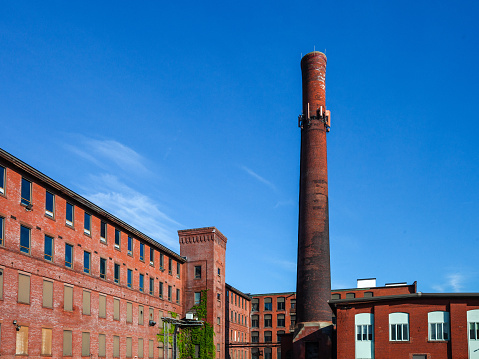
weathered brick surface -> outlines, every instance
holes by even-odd
[[[226,345],[231,344],[230,349],[226,352],[229,354],[229,358],[248,358],[250,353],[250,348],[243,346],[251,341],[250,334],[251,297],[245,294],[233,287],[226,285],[226,322],[225,335]]]

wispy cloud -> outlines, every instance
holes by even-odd
[[[123,170],[135,171],[139,171],[144,173],[148,172],[145,158],[132,149],[125,145],[114,140],[98,140],[81,137],[79,143],[75,145],[70,144],[66,145],[66,148],[77,155],[89,161],[102,168],[110,168],[112,164],[115,165]]]
[[[271,188],[271,189],[276,190],[276,189],[275,185],[261,176],[256,173],[252,170],[245,166],[240,166],[241,169],[257,180]]]
[[[440,292],[443,292],[451,290],[454,292],[461,292],[464,286],[464,283],[466,279],[465,275],[461,273],[452,273],[445,276],[445,282],[441,284],[433,285],[432,288]]]
[[[89,187],[84,195],[88,199],[159,242],[169,247],[178,247],[178,242],[176,238],[176,229],[183,226],[171,218],[163,211],[160,209],[160,205],[148,197],[134,190],[120,181],[113,175],[105,174],[98,176],[90,176]]]

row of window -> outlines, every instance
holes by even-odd
[[[229,359],[247,359],[248,357],[248,351],[243,349],[231,349],[229,355]]]
[[[264,311],[272,311],[273,309],[273,298],[269,297],[265,297],[263,301],[264,303]],[[277,297],[276,300],[277,307],[277,311],[283,311],[285,310],[285,306],[286,298],[284,297]],[[253,298],[252,301],[252,311],[259,311],[259,298]],[[291,302],[291,309],[295,309],[296,305],[296,301],[295,299],[291,299],[290,304]]]
[[[272,353],[273,349],[271,348],[266,348],[262,349],[263,353],[261,353],[261,350],[257,348],[253,348],[252,350],[251,348],[251,355],[252,359],[272,359]],[[277,358],[281,358],[281,348],[279,347],[275,350],[277,350]]]
[[[234,311],[231,311],[231,322],[243,325],[247,325],[247,319],[246,315],[243,315]]]
[[[20,227],[20,251],[27,254],[30,254],[31,244],[31,229],[22,225]],[[53,262],[54,260],[54,238],[48,235],[44,235],[44,259]],[[74,245],[65,242],[64,263],[65,267],[73,269],[74,264],[73,257]],[[91,251],[83,250],[83,272],[87,274],[91,274],[92,268],[92,256]],[[101,279],[107,279],[107,259],[100,257],[99,260],[99,275]],[[120,284],[121,272],[121,267],[119,263],[114,263],[113,279],[115,283]],[[141,292],[145,292],[145,275],[140,273],[138,276],[138,290]],[[133,288],[133,269],[127,269],[127,279],[126,284],[128,288]],[[149,294],[154,296],[154,277],[149,277]],[[160,298],[163,298],[163,282],[160,281],[158,294]],[[171,301],[171,286],[168,286],[168,300]],[[176,302],[179,303],[180,299],[179,290],[178,288],[177,293]],[[1,216],[1,220],[0,225],[4,224]]]
[[[107,296],[103,294],[98,294],[98,317],[107,319],[107,315],[113,319],[119,321],[121,316],[121,300],[117,298],[113,298],[113,308],[107,308]],[[30,304],[31,300],[31,276],[25,273],[18,273],[18,303]],[[43,279],[42,292],[42,306],[45,308],[54,309],[54,297],[53,293],[54,281],[49,279]],[[74,286],[67,284],[63,284],[63,297],[58,300],[63,302],[63,309],[70,312],[74,310],[73,303]],[[82,292],[82,315],[91,315],[91,308],[92,292],[84,289]],[[126,323],[133,323],[133,303],[126,301]],[[144,305],[138,305],[137,313],[138,321],[138,325],[145,325],[144,314]],[[0,298],[3,298],[3,269],[0,269]],[[148,315],[149,321],[154,321],[155,308],[150,307]],[[158,312],[159,320],[164,316],[160,309]],[[179,296],[179,289],[177,292]]]
[[[277,314],[276,319],[276,326],[279,327],[285,327],[285,314]],[[264,317],[264,326],[265,328],[272,327],[273,320],[272,319],[272,315],[270,314],[265,314]],[[251,327],[254,328],[259,328],[260,320],[259,321],[260,316],[258,315],[252,315],[251,323]],[[291,316],[293,321],[293,316]]]
[[[450,339],[449,330],[449,313],[442,311],[428,312],[428,339],[431,341],[446,341]],[[398,312],[389,314],[389,341],[410,341],[409,330],[409,314]],[[372,314],[363,313],[355,315],[356,327],[356,341],[374,341],[373,322],[374,318]],[[476,331],[475,323],[470,323],[470,339],[476,340],[479,335],[479,326]]]
[[[29,327],[21,325],[16,332],[16,355],[29,355]],[[53,341],[58,339],[52,335],[52,328],[42,328],[41,333],[41,356],[52,356]],[[155,341],[151,339],[135,338],[137,341],[137,353],[135,357],[143,358],[145,354],[150,358],[154,358],[154,351]],[[62,344],[63,356],[73,356],[73,331],[69,330],[63,330]],[[95,356],[91,351],[91,332],[81,332],[81,356],[85,357]],[[100,333],[98,336],[98,357],[107,357],[107,334]],[[126,337],[125,343],[121,347],[125,351],[124,355],[128,358],[133,358],[133,337]],[[114,358],[120,358],[120,336],[112,336],[113,343],[112,350],[112,354]],[[75,332],[75,337],[80,334]],[[79,342],[79,337],[75,342]],[[161,347],[160,349],[160,357],[161,355]],[[147,348],[144,347],[147,343]]]
[[[202,266],[200,265],[196,265],[198,266],[194,266],[194,278],[197,279],[201,279],[202,277]],[[220,276],[221,276],[221,268],[217,268],[217,275]]]
[[[231,330],[230,339],[231,342],[246,342],[247,340],[247,335],[246,333],[234,330]]]
[[[227,290],[227,298],[230,304],[233,304],[234,302],[234,305],[242,308],[243,309],[247,309],[247,302],[244,297],[242,297],[235,293],[231,291]]]
[[[256,331],[252,331],[251,334],[251,342],[254,343],[259,343],[261,342],[260,337],[260,332]],[[273,332],[271,331],[265,331],[264,334],[264,340],[263,342],[267,343],[271,343],[273,340]],[[276,341],[279,342],[282,334],[286,334],[284,330],[280,330],[276,332]]]
[[[350,292],[352,293],[346,293],[345,296],[346,299],[351,299],[356,298],[356,293]],[[331,299],[335,300],[336,299],[341,299],[342,297],[341,293],[334,293],[331,295]],[[364,292],[363,297],[367,298],[368,297],[373,297],[375,293],[371,292]]]
[[[22,177],[21,188],[21,196],[20,203],[27,207],[32,205],[32,182]],[[45,215],[51,218],[55,218],[55,195],[47,190],[45,192]],[[75,209],[73,204],[66,202],[65,224],[70,227],[74,227],[75,217],[74,219]],[[92,222],[92,215],[84,211],[84,234],[91,236]],[[109,225],[105,222],[101,220],[100,229],[100,241],[107,244],[107,234]],[[114,245],[116,249],[121,250],[121,246],[122,232],[118,228],[114,228]],[[6,171],[4,167],[0,166],[0,194],[5,194],[5,177]],[[127,253],[132,256],[133,254],[133,238],[127,235]],[[139,247],[139,259],[145,262],[145,244],[140,242]],[[154,266],[155,249],[152,247],[149,248],[150,255],[149,260],[150,265]],[[159,266],[160,270],[164,270],[164,254],[160,252],[159,259]],[[173,269],[172,259],[168,257],[168,272],[172,275]],[[1,235],[0,242],[3,246],[3,223],[4,219],[2,218]],[[177,277],[180,278],[180,263],[177,261]]]

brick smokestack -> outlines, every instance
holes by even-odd
[[[326,114],[325,99],[325,91],[326,57],[323,53],[314,51],[304,56],[301,61],[303,101],[303,112],[299,119],[301,131],[300,185],[297,275],[297,323],[330,323],[332,319],[331,310],[327,302],[330,298],[331,294],[329,231],[328,188],[326,134],[329,130],[329,110]]]

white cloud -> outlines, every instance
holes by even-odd
[[[178,248],[178,243],[176,229],[183,226],[171,218],[163,211],[160,209],[160,205],[150,198],[134,190],[118,180],[116,176],[105,174],[98,176],[90,176],[89,188],[84,196],[91,201],[157,241],[171,248]]]
[[[272,189],[275,190],[276,188],[274,184],[264,178],[245,166],[240,166],[241,169],[257,180],[266,185]]]
[[[438,291],[439,292],[453,291],[454,292],[461,292],[463,288],[465,279],[466,279],[465,275],[464,275],[460,273],[452,273],[447,275],[446,275],[444,283],[435,285],[432,286],[433,289]]]

